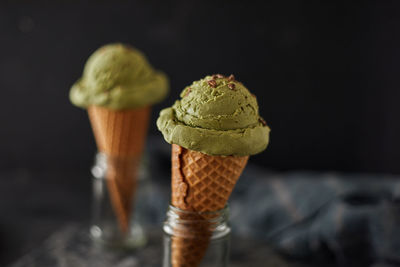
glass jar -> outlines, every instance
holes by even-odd
[[[149,185],[148,178],[144,170],[143,165],[133,159],[129,161],[112,158],[102,153],[96,153],[94,165],[91,170],[92,176],[93,193],[92,204],[92,220],[90,230],[91,237],[96,243],[111,247],[130,249],[138,248],[144,246],[147,241],[144,229],[142,226],[142,218],[140,212],[140,202],[146,201],[144,196],[148,190]],[[122,183],[117,181],[122,176],[126,180]],[[140,187],[140,191],[135,189]]]
[[[223,267],[228,266],[228,260],[230,245],[230,228],[228,224],[229,211],[227,206],[221,210],[214,212],[194,212],[182,210],[170,205],[166,215],[166,220],[163,225],[164,237],[164,246],[163,267],[171,267],[186,266],[199,267],[203,266],[212,267]]]

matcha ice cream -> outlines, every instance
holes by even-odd
[[[91,55],[85,65],[82,77],[73,85],[70,91],[70,99],[72,103],[87,110],[99,152],[105,155],[107,166],[105,175],[109,199],[116,219],[110,221],[110,227],[107,223],[107,234],[100,236],[92,236],[96,239],[105,239],[102,241],[114,243],[118,240],[124,243],[128,234],[131,234],[132,217],[141,157],[145,145],[150,117],[152,104],[159,102],[165,97],[168,90],[168,78],[161,72],[154,70],[142,53],[134,48],[123,44],[109,44],[98,49]],[[112,229],[112,222],[118,223],[118,228]]]
[[[111,109],[116,110],[137,108],[153,104],[159,102],[166,96],[168,89],[168,81],[166,76],[161,72],[154,70],[145,57],[141,52],[134,48],[123,44],[110,44],[100,48],[91,55],[85,66],[82,78],[77,81],[70,90],[70,99],[72,103],[79,107],[86,108],[91,105],[100,106]]]
[[[183,90],[181,94],[181,99],[176,101],[172,107],[162,110],[156,124],[167,142],[181,146],[188,149],[201,152],[209,155],[238,156],[243,156],[256,154],[264,150],[268,146],[270,129],[259,115],[257,100],[242,83],[236,81],[233,75],[226,77],[222,75],[215,75],[211,76],[207,76],[203,79],[195,82]]]
[[[191,216],[176,216],[177,223],[170,228],[172,236],[170,245],[171,249],[170,258],[171,266],[201,266],[204,257],[207,253],[209,242],[217,231],[214,222],[220,220],[213,217],[224,209],[235,186],[248,161],[249,156],[260,152],[267,147],[269,140],[269,128],[259,114],[257,100],[242,83],[236,81],[233,75],[227,77],[217,74],[202,79],[185,88],[181,94],[181,99],[177,100],[172,107],[162,110],[157,121],[157,126],[162,133],[166,141],[172,144],[171,159],[172,164],[171,175],[171,205],[175,208],[185,211],[193,212]],[[191,217],[195,218],[193,222],[187,219]]]

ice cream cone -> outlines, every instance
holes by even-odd
[[[137,172],[147,132],[151,106],[163,100],[168,92],[168,78],[164,73],[153,68],[143,53],[130,45],[118,43],[104,45],[96,50],[86,61],[82,75],[71,87],[69,95],[70,101],[76,106],[87,109],[99,152],[105,153],[107,160],[107,169],[106,173],[107,183],[111,205],[116,215],[121,232],[128,233],[133,196],[135,192]],[[113,231],[118,237],[109,239],[124,238],[128,235],[119,235],[119,231]]]
[[[230,195],[248,160],[248,156],[237,157],[235,156],[212,156],[184,148],[173,143],[172,148],[172,205],[182,210],[200,212],[211,212],[223,209],[226,205]],[[177,233],[172,239],[172,245],[171,260],[173,267],[179,267],[188,266],[195,267],[199,265],[206,252],[211,234],[212,234],[206,222],[210,218],[200,215],[196,218],[189,218],[199,222],[196,224],[191,224],[183,228],[177,229]]]
[[[129,227],[130,216],[132,207],[132,201],[136,187],[137,172],[146,137],[150,113],[150,107],[122,110],[114,110],[92,105],[88,107],[88,113],[99,151],[107,155],[107,184],[113,208],[117,217],[120,228],[122,232],[126,232]]]
[[[235,79],[234,75],[226,76],[219,74],[206,76],[186,87],[172,106],[162,110],[157,121],[157,127],[162,133],[165,140],[172,145],[172,206],[182,210],[195,212],[198,218],[194,218],[187,225],[184,217],[178,229],[173,229],[171,241],[171,262],[173,267],[189,266],[194,267],[199,266],[207,250],[212,234],[216,232],[213,228],[213,219],[218,219],[218,213],[225,207],[229,197],[250,156],[265,150],[269,141],[269,128],[263,118],[259,116],[257,98],[243,84]]]

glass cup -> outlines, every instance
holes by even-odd
[[[92,220],[90,228],[90,236],[96,243],[110,247],[114,247],[128,249],[133,249],[142,247],[146,244],[147,240],[143,225],[139,201],[146,201],[144,194],[148,191],[149,183],[148,178],[144,170],[143,165],[135,162],[128,162],[128,167],[124,166],[127,172],[137,172],[133,175],[125,174],[124,178],[129,180],[126,183],[131,193],[132,197],[128,199],[129,203],[123,203],[123,200],[120,201],[125,209],[119,209],[117,203],[115,192],[119,193],[108,179],[113,179],[109,172],[111,163],[114,164],[111,158],[102,153],[96,153],[94,164],[91,170],[92,176],[93,193],[92,204]],[[140,191],[135,189],[140,187]],[[110,189],[115,191],[110,193]],[[126,195],[126,192],[119,192],[122,193]],[[136,168],[135,164],[140,166]],[[135,179],[130,182],[129,179]],[[132,163],[132,168],[129,167]]]
[[[229,211],[228,207],[215,212],[200,212],[184,211],[175,207],[170,205],[166,215],[166,219],[163,226],[164,238],[164,246],[163,267],[187,266],[200,267],[204,266],[211,267],[223,267],[228,266],[228,259],[230,247],[230,228],[228,224]]]

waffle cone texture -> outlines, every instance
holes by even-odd
[[[114,110],[96,106],[88,106],[88,113],[96,141],[97,146],[99,151],[107,155],[107,170],[106,174],[108,191],[109,191],[112,206],[116,215],[120,228],[122,232],[127,232],[129,228],[130,215],[132,208],[132,204],[136,187],[137,174],[140,160],[144,146],[147,133],[150,113],[150,107],[122,110]]]
[[[194,267],[199,266],[207,250],[210,238],[212,234],[206,222],[208,218],[200,214],[203,212],[211,212],[220,210],[225,207],[233,189],[248,161],[248,156],[239,157],[233,156],[212,156],[187,149],[173,143],[172,148],[172,205],[184,211],[192,211],[201,213],[194,218],[185,218],[187,219],[197,221],[197,224],[189,224],[184,228],[176,229],[177,235],[172,236],[171,253],[171,261],[173,267]]]

